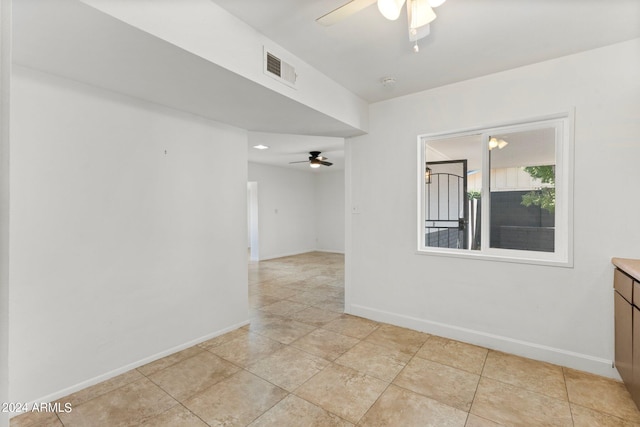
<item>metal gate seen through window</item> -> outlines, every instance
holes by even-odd
[[[467,160],[457,160],[455,161],[429,162],[426,164],[425,185],[426,202],[425,211],[425,245],[431,247],[456,248],[468,248],[468,236],[466,232],[468,223],[467,180]]]

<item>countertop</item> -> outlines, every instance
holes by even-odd
[[[622,270],[626,273],[634,278],[635,280],[640,282],[640,260],[638,259],[614,258],[612,258],[612,263],[621,270]]]

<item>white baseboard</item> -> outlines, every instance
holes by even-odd
[[[331,253],[340,254],[345,254],[345,251],[343,250],[338,250],[320,249],[315,249],[315,252]]]
[[[47,403],[55,401],[83,389],[107,380],[136,368],[198,344],[249,324],[249,319],[242,322],[206,335],[174,347],[121,367],[76,384],[35,400],[27,404],[30,409],[34,404]],[[18,413],[14,413],[10,417],[21,415]]]
[[[620,380],[619,374],[613,366],[613,361],[606,359],[543,345],[484,332],[443,323],[384,311],[355,304],[352,304],[344,308],[346,313],[427,333],[476,345],[532,359],[538,360]]]
[[[295,252],[285,253],[274,255],[269,255],[265,257],[260,257],[259,261],[263,261],[280,258],[292,256],[305,254],[311,252],[321,252],[330,253],[345,254],[345,252],[336,250],[318,249],[306,249],[308,250],[297,251]]]
[[[280,258],[298,255],[316,251],[316,249],[305,249],[307,250],[303,250],[292,252],[277,254],[268,255],[264,257],[260,257],[258,261],[263,261]]]

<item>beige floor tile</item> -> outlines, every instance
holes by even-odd
[[[418,352],[416,356],[480,375],[482,371],[488,351],[487,349],[449,339],[436,336],[430,336]]]
[[[250,292],[249,297],[249,308],[258,308],[273,304],[281,300],[258,292]]]
[[[354,370],[338,365],[333,364],[312,378],[295,391],[296,395],[316,405],[353,423],[357,423],[387,387],[387,383]]]
[[[298,291],[292,289],[287,287],[274,285],[267,285],[263,286],[261,285],[257,291],[259,294],[280,300],[288,298],[296,294]]]
[[[487,357],[482,375],[509,384],[532,391],[540,393],[559,399],[567,400],[567,395],[563,372],[560,366],[550,364],[500,352],[494,351],[490,351]]]
[[[569,399],[570,402],[585,407],[612,415],[638,423],[640,423],[640,413],[631,398],[623,383],[610,379],[578,371],[572,369],[564,368],[565,377]]]
[[[329,330],[348,336],[360,339],[364,339],[381,325],[377,322],[351,315],[343,314],[338,318],[323,326],[323,329]]]
[[[270,326],[269,323],[273,321],[282,320],[283,317],[262,311],[258,309],[257,310],[262,314],[258,317],[250,320],[250,324],[247,327],[250,332],[255,332],[255,328],[260,328],[266,326]]]
[[[282,343],[260,335],[255,333],[249,333],[244,336],[235,339],[225,344],[213,348],[209,350],[213,353],[239,366],[245,367],[267,356],[284,347]]]
[[[314,326],[288,319],[276,316],[268,316],[257,319],[253,319],[250,326],[251,331],[285,344],[289,344],[301,337],[316,329]]]
[[[577,405],[571,404],[571,410],[575,427],[636,427],[640,426],[640,423],[636,423],[607,414]]]
[[[397,426],[408,427],[464,427],[467,417],[467,413],[410,391],[391,385],[376,402],[358,425],[365,427],[393,427]]]
[[[57,401],[63,405],[66,403],[70,403],[73,408],[87,401],[98,397],[123,386],[144,378],[144,377],[141,373],[134,369],[132,370],[92,386],[86,388],[60,399]]]
[[[10,427],[63,427],[62,423],[59,419],[55,412],[27,412],[16,416],[10,420]]]
[[[326,297],[343,298],[344,294],[344,289],[341,287],[329,285],[318,285],[309,291]]]
[[[554,398],[507,384],[488,378],[482,377],[471,409],[471,413],[506,426],[538,427],[572,426],[571,412],[567,401]]]
[[[287,392],[246,371],[241,371],[232,376],[185,401],[184,405],[195,414],[211,426],[223,426],[227,427],[238,426],[246,426],[286,396]]]
[[[302,291],[304,292],[299,292],[292,296],[288,298],[288,300],[307,305],[312,306],[325,300],[327,297],[326,295],[318,294],[310,292]]]
[[[411,355],[404,353],[400,351],[362,341],[335,360],[335,363],[346,366],[387,382],[391,382],[411,359]]]
[[[480,417],[473,414],[469,414],[466,422],[465,427],[501,427],[501,425],[492,421]]]
[[[250,282],[248,286],[248,292],[250,297],[253,295],[259,295],[260,293],[260,284],[258,283],[252,283]]]
[[[325,274],[330,272],[323,268],[318,270],[320,274],[308,278],[304,281],[313,285],[320,285],[329,286],[339,281],[335,276],[329,274]]]
[[[340,298],[344,299],[345,292],[344,287],[345,286],[341,286],[339,292],[338,290],[339,296]]]
[[[319,285],[309,281],[302,276],[298,276],[296,281],[288,283],[285,286],[299,293],[304,292],[308,293],[312,292],[315,288],[319,286]]]
[[[251,365],[247,369],[251,372],[272,383],[289,391],[294,390],[328,365],[329,361],[292,347],[286,347]]]
[[[251,424],[250,427],[278,427],[293,426],[316,427],[349,427],[354,425],[326,411],[321,408],[293,395],[289,395]]]
[[[288,316],[289,318],[308,324],[318,327],[320,327],[334,320],[340,316],[341,314],[330,311],[324,310],[317,308],[313,307],[309,307],[303,310],[298,311]]]
[[[182,405],[178,405],[163,413],[149,419],[142,423],[139,427],[207,427],[209,426]]]
[[[318,270],[321,276],[326,276],[332,279],[327,283],[331,286],[344,287],[344,270],[340,268],[328,267],[323,267]]]
[[[214,338],[210,339],[197,345],[200,347],[207,350],[229,342],[235,339],[245,336],[249,333],[249,329],[248,324],[247,326],[240,328],[234,330]]]
[[[197,346],[194,346],[183,350],[137,368],[138,371],[144,375],[147,376],[181,361],[187,358],[194,356],[199,353],[205,350]]]
[[[335,359],[357,344],[359,340],[322,329],[317,329],[290,344],[295,347],[331,361]]]
[[[178,404],[174,399],[145,377],[91,400],[74,408],[71,412],[58,414],[65,427],[80,427],[129,426],[135,425],[164,412]]]
[[[313,304],[313,306],[319,308],[335,312],[340,314],[344,313],[344,301],[343,297],[339,298],[335,297],[331,297],[323,299],[319,302]]]
[[[400,327],[384,324],[364,339],[370,342],[380,345],[399,350],[412,355],[416,353],[429,337],[429,335],[427,334]]]
[[[288,287],[294,289],[296,288],[292,285],[300,280],[299,273],[299,267],[295,266],[290,266],[292,267],[280,268],[279,266],[278,270],[281,274],[280,277],[272,279],[268,281],[263,282],[258,285],[268,288],[273,287]]]
[[[249,283],[254,284],[259,284],[267,282],[275,279],[284,278],[287,274],[287,272],[280,271],[276,269],[269,269],[268,267],[261,266],[259,269],[249,272]]]
[[[415,357],[406,366],[396,378],[394,384],[439,401],[447,405],[463,410],[468,411],[471,406],[480,376],[435,362]]]
[[[310,307],[307,305],[299,303],[289,300],[282,300],[273,304],[261,307],[260,310],[272,314],[286,317],[292,315],[292,314]]]
[[[298,279],[307,283],[311,286],[316,286],[317,284],[312,282],[308,282],[309,279],[312,279],[320,274],[323,269],[321,263],[320,263],[314,261],[309,264],[307,268],[300,268],[298,275]]]
[[[240,370],[240,368],[225,360],[207,351],[205,351],[190,358],[181,361],[149,376],[151,380],[176,399],[181,402],[197,393],[202,391]]]

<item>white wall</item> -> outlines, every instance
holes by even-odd
[[[315,175],[316,183],[316,226],[317,240],[316,249],[323,251],[344,253],[345,229],[345,194],[344,171],[335,171],[330,172],[325,172]]]
[[[53,399],[247,322],[246,218],[247,132],[169,109],[15,66],[12,84],[11,150],[10,333],[10,401],[25,401]]]
[[[358,206],[361,212],[347,218],[346,308],[352,313],[615,377],[611,364],[613,353],[612,256],[640,258],[640,200],[637,196],[640,179],[640,119],[640,39],[479,78],[371,105],[370,134],[347,141],[347,206]],[[567,111],[575,106],[575,112],[574,269],[423,255],[416,254],[416,136]],[[384,168],[369,167],[384,158]]]
[[[345,194],[344,171],[312,173],[250,162],[249,166],[248,181],[257,182],[259,235],[259,259],[263,260],[318,250],[322,251],[343,253],[345,233],[344,224],[344,200]]]
[[[8,377],[8,363],[9,351],[8,347],[9,335],[9,223],[9,159],[10,135],[9,131],[10,125],[10,103],[11,45],[11,0],[0,0],[0,7],[0,402],[9,402]],[[9,427],[9,413],[0,413],[0,427]]]
[[[312,251],[316,248],[315,180],[313,174],[284,168],[254,163],[249,163],[248,172],[248,180],[257,182],[259,234],[259,259],[263,260]]]

